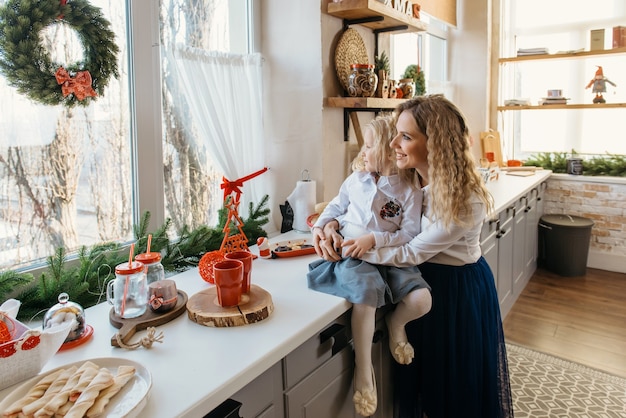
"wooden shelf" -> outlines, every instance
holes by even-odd
[[[596,104],[590,103],[588,104],[559,104],[537,105],[523,105],[519,106],[515,105],[507,106],[498,106],[497,109],[499,111],[535,110],[571,109],[596,109],[619,108],[626,108],[626,103],[600,103]]]
[[[385,5],[379,1],[375,0],[343,0],[337,3],[330,1],[327,4],[327,14],[347,20],[354,20],[374,18],[382,16],[383,20],[368,22],[359,22],[360,25],[375,30],[383,31],[387,29],[393,29],[402,26],[408,26],[408,28],[403,30],[397,30],[397,32],[412,32],[427,31],[427,24],[407,14],[401,13],[390,6]]]
[[[395,109],[395,107],[405,101],[407,99],[388,99],[368,97],[329,97],[325,99],[325,106],[333,108],[357,109]]]
[[[584,51],[568,53],[552,54],[547,54],[529,55],[505,58],[500,58],[498,63],[514,62],[529,61],[544,60],[567,59],[586,57],[591,57],[607,55],[622,54],[626,53],[626,47],[617,48],[604,50]]]

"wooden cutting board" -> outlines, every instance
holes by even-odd
[[[138,331],[164,324],[176,318],[182,314],[188,301],[188,296],[183,290],[177,290],[178,294],[178,299],[174,308],[169,311],[162,313],[153,312],[149,306],[144,314],[136,318],[125,319],[116,314],[113,307],[109,315],[110,323],[115,327],[120,329],[118,333],[111,338],[111,345],[116,347],[120,346],[115,336],[119,335],[121,340],[124,344],[128,344],[129,341],[134,335]]]
[[[228,327],[239,326],[258,322],[268,317],[273,312],[274,308],[271,296],[269,293],[257,285],[251,284],[250,292],[246,295],[242,295],[241,303],[237,306],[224,308],[219,305],[217,298],[217,290],[215,286],[203,290],[191,296],[187,304],[187,308],[188,316],[192,321],[205,326],[214,327]]]
[[[502,151],[500,136],[499,132],[491,130],[480,133],[481,142],[483,151],[483,157],[486,158],[486,152],[494,152],[494,161],[497,162],[500,167],[506,166],[503,158]]]

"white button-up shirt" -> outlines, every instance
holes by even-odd
[[[342,183],[338,195],[330,201],[316,222],[314,226],[323,228],[325,224],[334,219],[339,221],[342,235],[346,238],[355,238],[367,233],[374,233],[376,248],[397,246],[407,243],[420,232],[420,222],[422,206],[422,191],[402,182],[398,175],[386,176],[380,176],[377,182],[373,173],[360,171],[355,171]]]

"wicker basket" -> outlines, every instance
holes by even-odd
[[[348,91],[348,78],[351,72],[351,64],[369,64],[367,52],[364,41],[358,32],[352,28],[348,28],[342,34],[337,44],[335,51],[335,65],[337,76],[344,90]]]

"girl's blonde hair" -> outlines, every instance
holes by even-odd
[[[364,128],[372,131],[374,140],[372,146],[372,158],[370,162],[379,173],[389,169],[392,174],[398,174],[402,180],[413,186],[419,185],[416,172],[412,169],[404,170],[398,170],[395,160],[395,154],[389,144],[397,134],[395,123],[395,118],[393,113],[388,113],[379,115],[368,123]],[[351,167],[353,171],[363,171],[366,169],[363,159],[363,150],[362,148],[352,162]]]
[[[427,95],[414,98],[400,104],[395,111],[398,116],[405,111],[410,112],[415,119],[418,129],[427,137],[428,163],[428,177],[431,190],[429,194],[430,202],[428,216],[435,220],[442,221],[446,228],[454,224],[465,224],[463,215],[470,213],[472,199],[476,196],[484,203],[489,213],[493,210],[493,199],[477,171],[474,158],[470,149],[470,136],[465,117],[457,107],[442,95]]]

